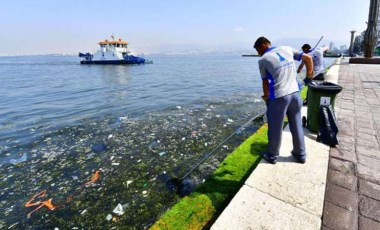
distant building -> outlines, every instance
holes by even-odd
[[[329,47],[329,49],[331,52],[334,51],[334,43],[332,42],[330,42]]]
[[[341,45],[340,48],[341,51],[347,50],[347,45]]]

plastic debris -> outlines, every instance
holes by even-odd
[[[160,152],[159,155],[160,157],[166,154],[166,152]]]
[[[16,165],[14,164],[18,164],[27,160],[27,154],[25,153],[23,153],[22,157],[18,159],[12,159],[11,158],[10,163]]]
[[[92,151],[96,153],[99,153],[105,151],[107,147],[106,146],[105,144],[96,144],[92,147]]]
[[[126,116],[124,117],[119,117],[119,119],[120,121],[124,121],[128,119],[128,117]]]
[[[176,106],[177,109],[181,109],[183,107],[179,106]]]
[[[35,201],[36,198],[41,198],[45,196],[47,191],[48,190],[44,190],[39,193],[35,194],[25,205],[25,207],[31,207],[39,205],[39,206],[32,211],[28,213],[28,219],[31,215],[31,214],[35,212],[45,206],[50,210],[54,210],[56,208],[52,203],[52,198],[49,199],[44,201]]]
[[[112,219],[112,215],[110,214],[109,213],[106,217],[107,222],[108,221],[111,221]]]
[[[93,175],[91,180],[89,182],[85,183],[85,185],[93,183],[97,180],[98,180],[100,175],[100,171],[98,169]]]
[[[111,165],[116,166],[120,165],[120,163],[113,162],[112,164],[111,162]]]
[[[8,227],[8,229],[11,229],[19,223],[20,222],[17,222]]]
[[[114,209],[112,212],[117,215],[120,216],[124,214],[124,210],[123,206],[119,203]]]

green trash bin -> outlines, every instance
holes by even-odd
[[[321,105],[331,105],[334,109],[335,103],[335,98],[338,93],[342,90],[342,87],[336,84],[329,82],[313,81],[308,85],[307,105],[308,103],[307,110],[307,127],[310,131],[315,133],[318,132],[319,126],[320,126],[319,109]]]

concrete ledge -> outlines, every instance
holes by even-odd
[[[314,215],[300,209],[296,208],[292,205],[280,200],[274,198],[270,195],[253,188],[245,184],[240,190],[238,194],[234,197],[234,201],[230,203],[228,207],[222,214],[222,215],[212,227],[211,230],[221,230],[242,229],[246,230],[251,229],[290,229],[295,230],[316,229],[320,229],[320,224],[321,220],[319,216]]]
[[[305,143],[307,147],[307,160],[305,164],[296,163],[294,159],[290,154],[292,150],[292,138],[289,129],[288,125],[282,134],[282,143],[278,160],[276,165],[270,164],[263,160],[245,182],[245,184],[239,191],[219,217],[210,230],[240,229],[320,229],[322,225],[321,217],[322,217],[324,197],[327,173],[329,152],[329,147],[315,141],[317,136],[304,128],[305,136]],[[307,111],[306,107],[302,107],[302,114],[306,115]]]
[[[359,57],[349,58],[349,63],[354,64],[380,64],[380,58],[369,58]]]

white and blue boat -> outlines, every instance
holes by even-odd
[[[113,35],[111,35],[112,40],[105,40],[98,43],[100,45],[100,49],[93,54],[89,53],[79,53],[79,57],[84,59],[79,63],[84,64],[138,64],[151,63],[151,61],[148,61],[144,58],[139,57],[132,55],[130,51],[127,49],[128,43],[127,41],[120,39],[115,39]]]

